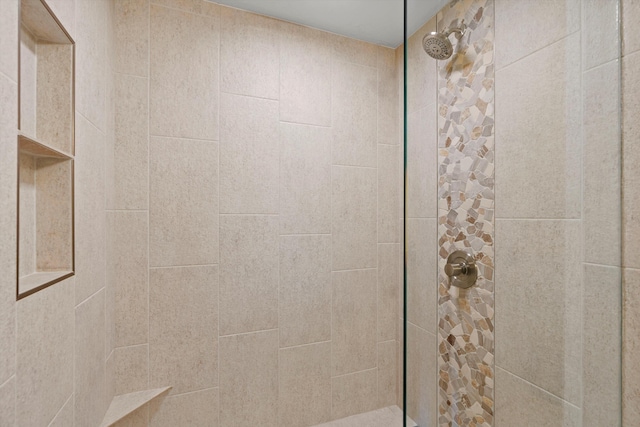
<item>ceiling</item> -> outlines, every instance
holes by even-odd
[[[396,47],[403,43],[403,0],[210,0],[218,3],[299,24],[389,47]],[[412,34],[441,9],[450,0],[408,0],[408,33]]]

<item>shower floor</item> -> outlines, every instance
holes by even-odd
[[[403,427],[402,419],[403,415],[402,410],[396,405],[348,417],[314,426],[315,427],[361,427],[365,426],[370,427]],[[417,425],[407,416],[407,426],[415,427]]]

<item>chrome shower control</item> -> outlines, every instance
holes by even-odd
[[[470,253],[458,250],[449,255],[444,270],[446,275],[449,276],[451,285],[462,288],[468,288],[475,284],[477,277],[477,271],[474,258]]]

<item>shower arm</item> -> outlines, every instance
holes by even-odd
[[[462,20],[459,26],[447,30],[444,34],[447,39],[452,33],[456,33],[456,38],[460,39],[465,34],[467,27],[463,20]]]

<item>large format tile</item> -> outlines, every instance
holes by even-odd
[[[126,394],[149,389],[149,344],[142,344],[133,346],[115,348],[113,352],[113,359],[114,391],[115,395]]]
[[[331,227],[331,132],[329,128],[288,123],[280,123],[280,234],[301,234],[321,233],[330,234]]]
[[[623,151],[622,156],[624,160],[623,165],[623,205],[622,209],[623,233],[623,265],[627,267],[640,268],[640,239],[636,238],[640,235],[640,163],[636,160],[640,159],[640,146],[632,142],[640,140],[640,123],[637,119],[640,109],[640,52],[636,52],[623,58],[622,65],[622,87]]]
[[[623,410],[623,426],[633,425],[640,417],[640,370],[637,369],[640,364],[640,298],[638,298],[640,290],[640,270],[632,269],[624,269],[623,330],[623,369],[622,382],[623,398],[622,402]]]
[[[395,50],[380,46],[377,46],[378,90],[378,105],[377,122],[378,144],[385,144],[398,145],[400,140],[399,135],[399,128],[400,124],[399,115],[399,92],[398,69],[396,65]]]
[[[583,170],[584,192],[583,197],[584,243],[585,261],[598,264],[621,265],[621,204],[621,176],[620,171],[622,158],[619,126],[613,124],[620,124],[619,109],[619,78],[618,74],[619,63],[610,63],[588,71],[584,76],[584,161]]]
[[[338,35],[332,35],[332,53],[334,61],[346,62],[350,62],[354,64],[362,65],[370,67],[376,67],[377,61],[377,45],[352,38]]]
[[[376,333],[376,299],[377,295],[376,286],[376,269],[368,269],[337,272],[332,273],[333,298],[332,321],[332,375],[337,376],[376,367],[377,340]]]
[[[119,0],[114,3],[114,70],[119,73],[137,76],[148,76],[149,54],[149,0]]]
[[[375,169],[354,167],[332,166],[332,236],[333,270],[342,270],[372,267],[376,267],[377,232],[376,234],[376,210],[377,198],[376,185],[377,175]]]
[[[218,109],[219,90],[218,86],[219,62],[219,18],[192,14],[151,4],[150,61],[150,131],[151,135],[218,140]]]
[[[0,385],[0,425],[11,426],[15,426],[15,377],[12,377],[4,383]]]
[[[377,69],[344,62],[334,62],[332,72],[332,163],[340,165],[377,167]]]
[[[276,328],[278,324],[278,262],[279,256],[278,243],[278,218],[274,216],[238,216],[224,215],[220,220],[221,253],[220,264],[220,335],[227,335]]]
[[[18,79],[18,44],[19,10],[20,0],[5,0],[0,3],[0,73],[4,74],[15,83]]]
[[[306,27],[295,25],[287,25],[283,30],[280,39],[280,121],[327,126],[331,126],[331,37],[328,33]]]
[[[151,0],[151,3],[154,4],[171,8],[195,14],[218,18],[220,14],[221,6],[212,2],[197,0]]]
[[[622,285],[620,268],[589,265],[584,266],[584,313],[582,358],[583,356],[583,391],[582,418],[584,427],[596,427],[606,425],[621,426],[620,406],[622,385],[621,380],[622,305]]]
[[[149,383],[151,388],[173,386],[169,394],[176,394],[214,387],[218,384],[217,338],[218,334],[218,266],[197,266],[193,267],[150,269],[149,315]]]
[[[329,342],[279,349],[279,426],[311,426],[331,419],[331,346]]]
[[[272,330],[246,334],[220,337],[220,425],[225,426],[239,425],[272,427],[278,425],[278,330]]]
[[[168,396],[163,399],[155,399],[150,402],[149,407],[150,414],[149,427],[173,427],[183,425],[187,425],[193,427],[218,427],[219,392],[218,388],[212,388],[174,396]]]
[[[148,102],[148,79],[144,78],[121,74],[115,74],[115,94],[117,101],[115,105],[114,174],[114,199],[113,203],[115,209],[148,209],[149,169]]]
[[[338,419],[373,410],[377,408],[377,369],[373,369],[331,378],[332,402],[332,419]]]
[[[278,101],[227,94],[222,94],[221,100],[220,121],[220,212],[236,214],[271,214],[278,213],[279,207],[278,191],[279,187],[279,144]]]
[[[218,143],[210,141],[190,140],[163,138],[150,138],[150,203],[149,220],[150,266],[204,265],[218,262],[218,149]]]
[[[17,316],[16,397],[16,425],[25,426],[39,426],[48,424],[67,400],[74,388],[73,364],[74,358],[74,279],[70,278],[29,296],[18,303]]]
[[[495,0],[495,38],[501,42],[496,44],[496,68],[500,69],[575,32],[580,29],[581,5],[579,0],[568,0],[564,1],[546,0],[534,2],[525,1]],[[565,61],[559,61],[564,67]],[[578,48],[576,53],[581,52]]]
[[[75,295],[77,304],[83,301],[105,286],[105,244],[106,232],[104,162],[105,137],[103,133],[99,131],[81,115],[76,114],[76,153],[74,165],[75,171],[74,199],[75,205],[75,228],[74,232],[75,242],[75,264],[76,284]]]
[[[75,308],[75,328],[74,375],[75,385],[74,390],[75,396],[73,400],[71,414],[72,420],[75,413],[75,425],[99,425],[107,408],[105,395],[106,391],[105,352],[105,292],[102,290]]]
[[[437,363],[437,338],[430,333],[410,323],[407,326],[407,386],[407,416],[414,420],[421,426],[436,425],[438,392],[437,379],[438,372]]]
[[[48,427],[66,427],[74,425],[74,403],[75,395],[70,395],[65,403],[59,410],[56,414],[54,418],[48,425]],[[99,423],[101,419],[99,419],[98,422]]]
[[[108,265],[112,266],[113,272],[112,282],[114,294],[114,316],[112,320],[115,324],[113,346],[118,347],[147,343],[148,336],[148,221],[146,212],[126,212],[120,211],[113,213],[108,238]]]
[[[407,119],[407,156],[406,179],[406,218],[435,218],[437,214],[437,189],[438,171],[437,166],[438,144],[435,89],[434,88],[433,101],[424,108],[408,114]]]
[[[583,21],[581,34],[584,38],[583,43],[583,69],[587,70],[612,60],[616,59],[620,56],[621,50],[620,46],[622,42],[621,37],[620,25],[623,25],[618,20],[620,12],[620,2],[603,2],[599,0],[589,0],[582,2]]]
[[[279,95],[279,42],[280,26],[289,24],[283,24],[275,19],[228,7],[222,7],[220,15],[221,24],[220,45],[220,91],[263,98],[278,99]]]
[[[438,274],[437,269],[437,227],[435,219],[407,219],[406,227],[407,231],[406,256],[407,280],[407,319],[412,323],[432,333],[436,334],[437,321]]]
[[[279,320],[280,347],[284,347],[331,340],[331,241],[330,236],[308,235],[310,236],[280,236]]]
[[[508,125],[496,128],[496,168],[495,172],[496,188],[496,200],[500,200],[499,218],[579,218],[581,194],[581,109],[575,107],[581,103],[580,36],[575,34],[533,54],[522,60],[496,73],[496,81],[501,83],[496,89],[496,110],[500,112],[500,121]],[[553,152],[553,161],[548,157]]]
[[[377,304],[378,342],[396,340],[397,324],[399,309],[400,256],[401,251],[399,244],[378,244],[378,266],[377,289]]]
[[[496,342],[496,365],[574,404],[579,404],[581,392],[581,343],[582,305],[576,303],[582,293],[581,273],[580,226],[580,221],[527,221],[497,220],[495,241],[502,243],[496,247],[495,264],[500,272],[496,277],[496,289],[495,336],[500,337]]]
[[[401,176],[399,172],[399,151],[398,146],[378,145],[378,243],[396,243],[399,239],[400,193],[399,181]]]
[[[377,358],[378,370],[378,407],[383,407],[395,405],[397,392],[397,342],[393,340],[378,343],[378,354]]]
[[[495,407],[496,418],[495,422],[497,426],[526,425],[532,424],[551,427],[578,427],[582,425],[581,420],[580,409],[562,400],[542,389],[498,367],[496,371],[496,384]],[[615,425],[608,422],[606,425]]]
[[[640,19],[640,4],[635,0],[622,0],[621,3],[622,15],[621,19],[622,35],[622,52],[624,56],[640,50],[640,34],[636,30],[636,24]]]

